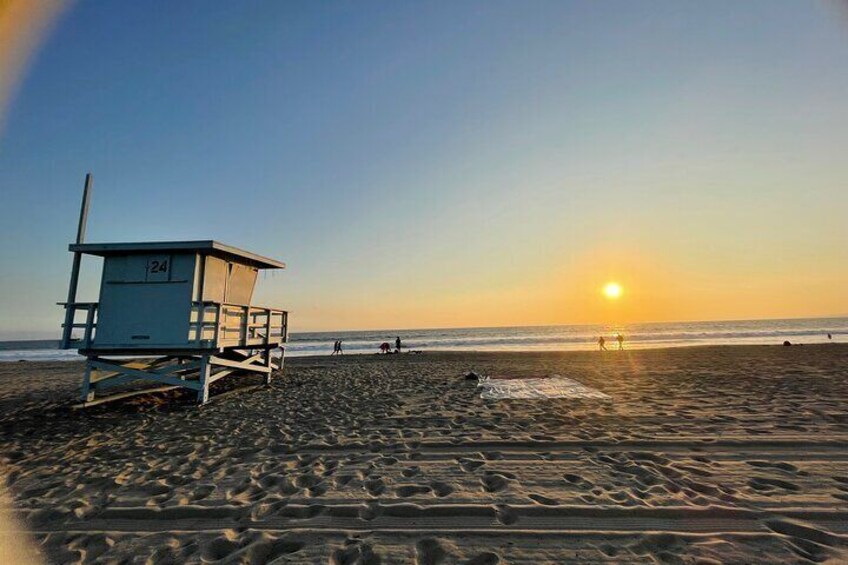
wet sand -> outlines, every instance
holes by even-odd
[[[178,393],[162,393],[72,412],[82,366],[75,363],[0,363],[0,465],[9,495],[37,550],[50,562],[394,563],[747,562],[848,561],[848,345],[794,347],[737,346],[598,353],[594,352],[503,354],[465,353],[293,359],[272,386],[231,393],[199,409]],[[532,375],[558,373],[608,394],[612,400],[482,400],[475,382],[463,378],[470,369],[483,374]],[[19,545],[20,535],[6,525],[2,541]]]

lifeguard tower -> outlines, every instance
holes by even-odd
[[[132,243],[83,243],[92,179],[87,175],[77,240],[68,247],[74,257],[68,301],[62,304],[66,310],[62,341],[62,348],[76,348],[87,359],[82,388],[82,403],[91,404],[105,390],[134,381],[151,381],[161,385],[153,390],[181,387],[196,391],[199,405],[208,401],[210,383],[235,372],[243,371],[263,374],[265,384],[270,384],[273,370],[282,369],[287,332],[287,311],[251,305],[258,271],[264,269],[284,269],[283,263],[210,240]],[[103,257],[103,267],[98,302],[75,302],[76,289],[82,254]],[[80,340],[72,340],[73,329],[83,330]],[[108,397],[137,394],[135,390]],[[83,322],[76,319],[81,312],[86,316]],[[279,360],[273,353],[280,349]]]

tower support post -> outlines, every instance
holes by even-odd
[[[83,381],[81,389],[81,401],[84,403],[94,401],[95,392],[91,385],[91,379],[92,367],[90,363],[90,359],[87,358],[84,373]]]
[[[209,361],[211,357],[207,354],[203,354],[200,359],[199,375],[198,379],[199,383],[197,394],[197,404],[202,405],[209,401],[209,380],[211,368]]]

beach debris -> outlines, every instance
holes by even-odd
[[[468,380],[480,380],[481,376],[476,373],[477,372],[471,371],[465,375],[465,379]]]
[[[790,346],[792,345],[790,341],[786,340],[783,342],[783,346]]]
[[[482,388],[481,398],[494,400],[507,399],[534,399],[557,398],[609,400],[609,396],[601,391],[587,386],[575,380],[557,375],[546,375],[541,377],[519,378],[502,378],[480,377],[478,387]]]

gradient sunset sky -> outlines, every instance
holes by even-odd
[[[80,2],[72,3],[18,44],[17,71],[5,58],[0,93],[0,278],[0,337],[56,337],[66,290],[84,174],[95,173],[88,241],[214,239],[288,262],[287,271],[261,279],[257,303],[290,309],[293,330],[525,325],[848,315],[848,12],[837,2],[786,1],[634,2],[499,1],[377,2]],[[88,260],[80,299],[96,299],[98,260]],[[611,280],[624,288],[619,300],[607,300],[600,291]]]

